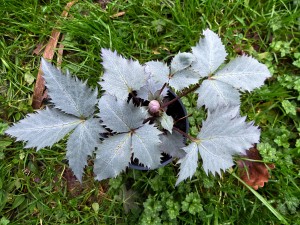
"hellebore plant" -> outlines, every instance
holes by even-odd
[[[260,130],[250,122],[246,122],[246,118],[240,116],[240,93],[252,90],[263,85],[266,78],[271,76],[266,66],[249,56],[243,55],[234,59],[227,64],[223,65],[227,55],[225,48],[217,34],[207,29],[197,45],[193,47],[191,53],[177,53],[169,65],[156,61],[151,61],[141,65],[138,61],[128,60],[108,49],[102,49],[102,64],[104,68],[104,73],[99,83],[103,92],[98,99],[98,89],[93,90],[87,86],[86,82],[82,82],[68,73],[64,75],[47,61],[42,58],[42,67],[48,92],[54,107],[48,107],[28,116],[8,129],[6,133],[17,138],[17,141],[26,141],[26,148],[36,147],[38,151],[47,146],[51,146],[70,133],[67,143],[67,157],[69,164],[77,178],[81,181],[84,168],[87,164],[87,159],[95,153],[94,170],[97,181],[117,176],[129,166],[130,162],[137,161],[150,169],[158,168],[161,164],[162,153],[179,158],[180,170],[176,185],[187,178],[191,178],[197,169],[199,152],[203,162],[203,167],[206,173],[219,174],[234,165],[232,155],[245,155],[247,149],[259,142]],[[204,106],[207,110],[207,119],[202,122],[201,129],[196,137],[192,137],[173,125],[177,123],[172,116],[168,115],[167,110],[175,101],[193,91],[198,94],[197,108]],[[167,96],[170,89],[179,94],[173,101]],[[184,144],[184,138],[189,138],[190,144]]]

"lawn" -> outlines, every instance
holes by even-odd
[[[64,0],[36,1],[0,0],[0,185],[0,225],[13,224],[219,224],[300,224],[300,51],[300,0],[289,1],[285,0],[258,1],[240,0],[233,1],[183,0],[148,0],[76,1],[70,8],[67,15],[62,13],[69,2]],[[66,158],[66,141],[62,141],[49,148],[44,148],[38,151],[24,148],[25,144],[3,134],[7,128],[35,110],[32,106],[35,85],[37,80],[41,59],[54,29],[60,34],[53,56],[52,62],[95,87],[103,73],[100,54],[101,48],[109,48],[117,51],[127,58],[131,58],[143,63],[152,60],[157,60],[169,63],[172,57],[179,52],[190,52],[190,47],[196,45],[203,30],[209,28],[220,36],[228,54],[227,60],[243,54],[250,55],[267,65],[272,75],[262,87],[251,92],[242,94],[241,113],[261,128],[261,140],[257,147],[264,163],[269,166],[270,179],[256,191],[245,184],[238,176],[237,166],[219,176],[206,175],[199,161],[199,168],[192,179],[188,179],[175,187],[179,166],[175,161],[161,169],[150,171],[141,171],[129,169],[116,178],[99,182],[94,180],[92,159],[86,168],[82,183],[77,181],[69,168]],[[204,109],[196,111],[192,108],[196,103],[197,97],[194,93],[182,98],[189,114],[190,135],[195,136],[200,128],[196,124],[201,122],[205,117]]]

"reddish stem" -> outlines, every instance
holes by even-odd
[[[173,126],[173,129],[181,134],[193,142],[195,142],[199,140],[195,138],[186,133],[178,128],[177,128]]]
[[[185,96],[190,93],[194,91],[200,87],[200,84],[199,83],[195,85],[195,86],[190,89],[189,89],[186,91],[180,94],[175,98],[168,102],[164,103],[161,107],[162,108],[164,108],[170,105],[175,102],[182,97]]]

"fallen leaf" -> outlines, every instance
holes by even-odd
[[[266,164],[262,162],[257,162],[256,160],[260,160],[262,159],[256,147],[253,147],[246,151],[247,156],[243,156],[247,159],[240,160],[237,161],[238,169],[240,178],[246,183],[250,186],[254,188],[256,191],[259,187],[263,187],[265,183],[267,183],[270,177],[269,170],[270,169],[274,169],[276,165],[272,164]]]

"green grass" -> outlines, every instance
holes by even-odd
[[[299,111],[300,89],[299,65],[300,1],[275,0],[271,1],[245,1],[151,0],[114,0],[104,10],[94,1],[81,1],[73,6],[67,19],[60,16],[67,1],[34,1],[0,0],[0,164],[0,224],[180,224],[282,224],[300,224],[300,141],[299,137],[300,127]],[[37,75],[41,55],[34,55],[33,52],[37,45],[46,43],[53,28],[59,28],[65,35],[64,46],[63,69],[69,69],[71,73],[86,80],[94,87],[102,74],[100,48],[112,48],[127,57],[136,59],[143,63],[150,60],[163,60],[167,62],[179,51],[189,51],[191,46],[196,44],[203,29],[210,28],[220,35],[231,59],[242,51],[255,57],[268,66],[273,75],[264,86],[250,94],[243,94],[242,113],[261,127],[262,132],[260,150],[265,162],[273,162],[276,167],[271,173],[270,182],[256,192],[243,185],[232,173],[226,173],[221,177],[206,176],[200,168],[192,179],[174,187],[179,165],[170,165],[155,171],[145,172],[130,170],[115,179],[99,182],[93,180],[92,165],[88,166],[82,186],[71,178],[65,158],[65,143],[61,142],[50,149],[43,149],[37,153],[34,149],[24,149],[22,143],[15,143],[14,139],[1,135],[7,126],[19,120],[32,111],[31,104],[34,85],[33,80]],[[193,112],[190,106],[194,105],[196,100],[194,94],[183,99],[189,112],[194,114],[190,119],[192,135],[196,132],[195,121],[201,121],[204,116],[203,112]],[[122,17],[112,17],[119,12],[126,12]]]

